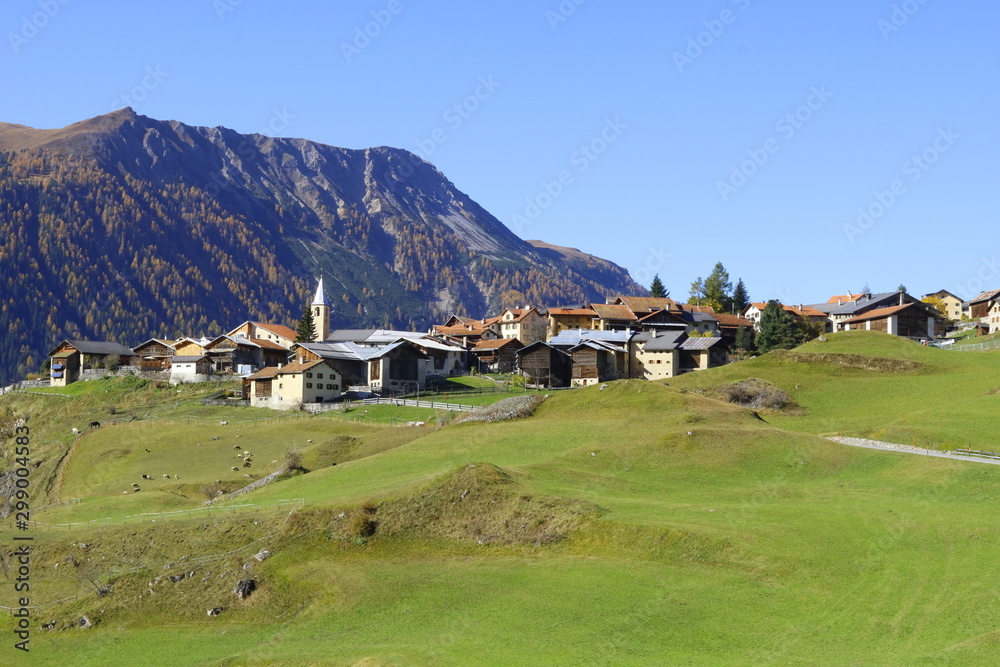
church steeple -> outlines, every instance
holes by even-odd
[[[331,307],[327,296],[324,289],[322,275],[318,281],[317,291],[310,307],[315,331],[316,331],[316,342],[324,342],[329,335],[330,331],[330,321]]]

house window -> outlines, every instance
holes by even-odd
[[[312,389],[313,387],[312,383],[306,383],[306,388],[308,389]]]
[[[329,383],[326,386],[327,389],[329,390],[333,390],[333,385]]]
[[[323,379],[323,375],[322,373],[318,373],[317,376],[318,379]]]
[[[336,383],[332,385],[333,390],[339,390],[339,383]]]

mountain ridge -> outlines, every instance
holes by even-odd
[[[451,312],[479,317],[502,307],[601,301],[611,294],[644,292],[619,265],[584,253],[562,253],[524,241],[451,182],[434,165],[405,150],[388,147],[345,149],[297,138],[287,139],[152,119],[127,108],[56,129],[40,129],[0,122],[0,204],[7,212],[0,220],[0,286],[0,326],[11,332],[0,348],[0,381],[37,368],[46,345],[66,336],[113,338],[132,345],[148,337],[216,333],[248,318],[295,323],[318,275],[328,276],[335,303],[334,326],[385,326],[423,329]]]

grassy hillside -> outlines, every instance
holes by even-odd
[[[828,336],[826,342],[813,341],[791,352],[776,352],[706,372],[690,374],[670,381],[672,386],[698,391],[749,378],[761,378],[784,389],[805,411],[804,415],[773,414],[766,419],[780,428],[818,434],[860,436],[942,449],[967,446],[979,449],[1000,449],[989,416],[1000,403],[1000,353],[989,351],[979,353],[961,352],[928,347],[900,338],[872,332],[843,332]]]
[[[992,664],[1000,621],[992,583],[998,573],[1000,467],[844,447],[817,437],[832,419],[853,435],[882,420],[893,430],[936,428],[924,411],[957,405],[984,420],[993,357],[946,353],[869,335],[850,335],[661,384],[627,381],[550,395],[531,418],[501,423],[471,423],[424,429],[357,424],[333,416],[235,424],[246,412],[224,416],[190,396],[168,405],[153,388],[141,399],[166,419],[172,410],[188,414],[168,429],[134,425],[103,428],[83,436],[65,469],[62,489],[81,494],[82,502],[42,510],[37,520],[52,523],[111,517],[104,526],[37,529],[32,598],[42,603],[80,595],[42,608],[33,620],[32,659],[40,664],[108,665],[311,664],[419,665],[520,664]],[[206,511],[194,486],[228,472],[238,443],[268,465],[294,443],[310,470]],[[760,413],[709,398],[713,387],[747,377],[763,378],[793,394],[803,414]],[[64,402],[93,400],[89,398],[13,397],[0,403],[38,411],[32,420],[55,422]],[[155,476],[179,469],[181,480],[154,479],[139,495],[119,491],[140,471]],[[242,601],[231,592],[237,579],[255,577],[259,590]],[[181,518],[133,516],[165,508],[197,509]],[[95,627],[68,627],[85,614]],[[973,423],[958,434],[969,439],[981,428]],[[99,598],[90,580],[111,588]],[[252,556],[263,548],[272,554],[260,563]],[[300,508],[277,501],[302,498]]]

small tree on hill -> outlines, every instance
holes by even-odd
[[[303,313],[298,322],[296,332],[297,332],[296,343],[303,343],[314,342],[317,334],[313,320],[310,306],[306,305]]]
[[[653,278],[650,288],[651,296],[657,298],[665,298],[669,296],[669,290],[666,290],[658,274]]]
[[[759,332],[756,338],[756,345],[759,352],[764,353],[777,349],[789,349],[798,345],[802,338],[799,327],[792,314],[784,310],[779,301],[772,299],[767,304],[761,315],[759,326]]]
[[[754,351],[754,345],[752,331],[748,329],[745,325],[739,325],[734,340],[734,351],[735,355],[741,358]]]

